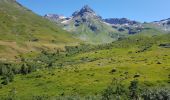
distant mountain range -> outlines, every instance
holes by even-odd
[[[125,18],[114,18],[102,19],[102,17],[96,14],[94,10],[92,9],[87,5],[86,5],[81,9],[79,10],[74,12],[70,17],[61,16],[57,14],[46,14],[44,17],[50,20],[55,22],[65,30],[74,33],[81,39],[85,41],[100,42],[105,42],[105,43],[113,41],[118,39],[118,38],[126,36],[130,34],[134,34],[142,32],[144,30],[153,29],[157,30],[162,29],[162,31],[166,31],[164,32],[170,31],[170,27],[169,29],[170,24],[169,19],[159,21],[155,22],[147,23],[143,23]]]
[[[90,7],[86,5],[81,10],[77,11],[74,12],[71,17],[67,18],[68,17],[61,16],[54,14],[49,14],[45,15],[45,18],[49,19],[55,22],[61,26],[66,30],[73,33],[81,39],[85,41],[94,42],[103,42],[105,43],[113,41],[113,40],[112,36],[117,34],[117,30],[113,29],[111,25],[108,25],[108,23],[104,22],[102,18],[95,13]]]
[[[112,27],[116,29],[120,32],[121,32],[125,31],[129,33],[127,34],[135,34],[141,32],[144,28],[142,24],[142,23],[135,21],[125,18],[107,18],[109,19],[104,19],[105,22],[111,25],[112,25]]]
[[[105,22],[115,25],[119,24],[120,25],[129,25],[140,24],[140,22],[130,20],[126,18],[107,18],[109,19],[104,19]]]

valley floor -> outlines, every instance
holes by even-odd
[[[56,61],[56,67],[54,64],[54,68],[44,69],[38,70],[29,74],[25,75],[19,74],[15,76],[14,81],[8,84],[1,87],[0,92],[0,97],[6,96],[12,92],[9,91],[15,91],[14,93],[16,97],[22,98],[22,100],[26,99],[28,100],[32,98],[32,96],[51,96],[49,97],[58,96],[62,96],[77,95],[81,96],[94,95],[98,95],[102,93],[112,82],[117,80],[126,87],[129,87],[131,81],[135,80],[139,81],[140,88],[148,88],[146,87],[155,88],[164,88],[170,87],[170,49],[161,47],[156,44],[154,44],[150,47],[142,49],[138,45],[136,46],[129,47],[125,44],[124,46],[119,45],[119,47],[113,46],[112,48],[100,50],[94,50],[86,52],[82,52],[70,55]],[[62,64],[62,67],[57,66],[58,62]],[[166,42],[170,40],[164,41]]]
[[[66,52],[61,52],[57,51],[57,53],[43,52],[41,53],[31,52],[27,54],[23,54],[21,57],[21,63],[27,63],[27,67],[21,64],[21,68],[15,76],[13,81],[6,85],[1,85],[0,92],[0,97],[7,97],[11,96],[11,91],[13,98],[22,98],[22,100],[29,100],[36,96],[45,97],[80,96],[93,96],[100,95],[113,83],[120,84],[124,86],[126,91],[130,85],[132,81],[136,80],[139,81],[139,89],[150,88],[170,88],[170,49],[164,46],[162,43],[169,43],[168,35],[164,35],[166,36],[158,37],[160,41],[157,41],[157,37],[153,38],[144,38],[140,36],[136,36],[108,44],[96,46],[87,46],[89,45],[81,46],[74,46],[66,47]],[[31,72],[31,70],[25,68],[35,69],[36,67],[36,71]],[[35,66],[33,67],[28,67],[30,66]],[[162,44],[162,46],[159,45]]]

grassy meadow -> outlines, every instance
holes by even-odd
[[[160,44],[169,43],[170,34],[160,36],[148,37],[140,35],[135,35],[130,37],[126,39],[120,40],[109,44],[92,46],[93,45],[77,46],[73,46],[67,47],[65,52],[59,52],[52,54],[55,52],[38,53],[32,52],[25,54],[19,56],[25,60],[20,63],[38,62],[43,66],[36,69],[36,71],[26,74],[16,74],[14,80],[7,85],[2,85],[0,92],[0,97],[8,96],[11,92],[9,91],[15,90],[14,94],[16,98],[23,98],[20,100],[30,100],[35,96],[50,97],[77,96],[85,97],[83,96],[94,96],[101,95],[106,88],[113,82],[118,82],[122,84],[127,91],[131,81],[138,80],[140,89],[149,88],[170,88],[170,48],[161,47]],[[49,61],[45,58],[44,54],[48,56],[50,54],[49,59],[56,59],[52,61],[52,65],[44,63]],[[74,100],[79,100],[78,98]],[[35,58],[39,58],[38,60]]]

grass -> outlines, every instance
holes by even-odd
[[[7,55],[8,58],[15,58],[13,57],[21,53],[25,53],[31,51],[39,51],[39,49],[50,49],[59,48],[61,47],[62,49],[65,45],[76,44],[80,41],[72,36],[71,34],[64,31],[57,26],[56,25],[56,24],[49,21],[44,18],[33,13],[33,12],[26,8],[22,6],[16,2],[12,0],[1,0],[0,3],[0,45],[5,46],[6,49],[0,51],[1,54],[5,55],[7,51],[13,54],[14,55],[10,56]],[[62,44],[60,47],[57,45],[61,45]]]
[[[140,36],[133,36],[126,40],[118,41],[112,44],[111,49],[105,49],[101,50],[99,49],[91,51],[74,54],[70,56],[57,60],[56,63],[63,63],[64,65],[63,67],[55,66],[51,69],[45,69],[37,71],[27,75],[16,75],[14,82],[13,82],[6,86],[3,86],[0,90],[0,96],[4,96],[9,93],[11,89],[15,88],[16,92],[16,96],[23,99],[30,100],[33,96],[37,96],[44,95],[53,97],[54,96],[60,96],[65,95],[63,96],[75,95],[84,96],[101,94],[102,91],[111,83],[114,78],[119,79],[123,79],[122,84],[128,87],[131,80],[138,79],[140,83],[140,87],[143,88],[147,87],[152,88],[161,88],[170,86],[169,82],[170,66],[170,52],[169,48],[165,48],[159,47],[158,43],[165,43],[169,42],[169,35],[160,36],[149,38],[142,37]],[[135,52],[140,50],[142,45],[148,43],[148,38],[150,42],[155,43],[145,51],[141,52]],[[35,53],[31,53],[24,57],[32,57],[38,55]],[[134,39],[134,38],[140,41],[131,43]],[[112,69],[116,69],[116,72],[111,73]],[[134,77],[135,75],[141,75],[135,79]],[[117,46],[120,42],[122,45]],[[159,38],[159,40],[156,39]]]

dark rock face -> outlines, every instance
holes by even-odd
[[[169,22],[168,20],[167,25],[170,25],[170,21]]]
[[[121,32],[125,31],[125,29],[121,28],[119,28],[118,31]]]
[[[129,28],[129,34],[135,34],[140,32],[144,29],[142,28]]]
[[[88,12],[89,13],[96,13],[87,5],[85,5],[80,11],[80,13]]]
[[[96,32],[98,29],[95,25],[91,25],[89,26],[92,31]]]
[[[89,14],[95,14],[95,12],[87,5],[86,5],[79,11],[77,11],[72,14],[73,17],[81,16],[81,17],[86,15]]]
[[[132,21],[128,19],[124,18],[110,18],[108,19],[104,19],[104,21],[110,24],[120,24],[120,25],[125,24],[134,25],[132,24],[136,24],[140,23],[136,21]]]
[[[75,11],[72,15],[73,16],[77,16],[79,13],[79,11]]]
[[[85,22],[89,19],[87,18],[97,18],[101,20],[102,20],[102,17],[97,15],[96,15],[95,11],[91,9],[88,5],[85,5],[83,8],[78,11],[75,11],[72,15],[73,18],[81,17],[83,22]]]

